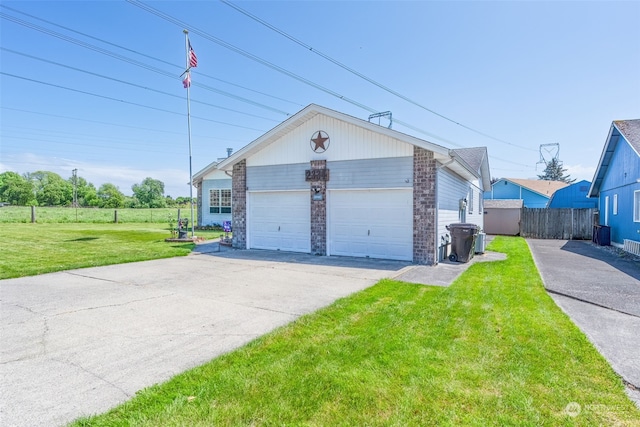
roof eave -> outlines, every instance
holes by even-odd
[[[602,169],[603,176],[606,172],[607,165],[604,169],[602,164],[611,142],[614,130],[620,132],[616,127],[614,122],[612,122],[602,152],[592,180],[590,188],[587,194],[587,197],[598,197],[602,178],[598,178]]]

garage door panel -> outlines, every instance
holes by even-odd
[[[329,191],[329,236],[330,254],[335,255],[340,255],[405,260],[413,260],[413,198],[411,189],[401,190],[373,190]]]
[[[310,204],[308,192],[271,192],[249,193],[249,216],[248,220],[249,230],[249,247],[257,249],[282,250],[300,252],[310,252]]]

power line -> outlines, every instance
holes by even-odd
[[[1,7],[26,16],[31,18],[68,31],[100,42],[156,61],[171,66],[175,68],[182,69],[183,67],[156,57],[134,50],[82,32],[73,29],[56,23],[27,13],[11,7],[1,4],[0,7]],[[199,72],[198,75],[205,77],[239,88],[294,105],[304,107],[304,105],[273,95],[253,89],[228,81],[215,77],[205,73]]]
[[[372,113],[378,111],[369,107],[354,100],[352,100],[311,81],[286,70],[278,66],[212,36],[197,29],[193,31],[208,39],[223,46],[283,73],[325,92],[351,103]],[[0,17],[17,23],[44,33],[115,58],[170,77],[175,78],[170,74],[151,66],[100,48],[52,31],[18,19],[5,14],[0,13]],[[150,108],[175,114],[181,113],[172,112],[138,104],[81,91],[35,80],[24,78],[33,82],[39,83],[109,99],[116,101],[140,106],[146,108]],[[136,3],[131,0],[127,1],[146,10],[166,20],[182,27],[186,27],[187,25],[169,15],[163,14],[162,12],[154,13],[155,9],[140,3]],[[446,139],[413,126],[400,120],[396,119],[396,122],[410,129],[456,146],[462,147],[462,145]],[[199,117],[194,117],[198,119],[235,126],[239,126],[221,122]],[[210,90],[217,91],[219,90],[200,84],[195,84]],[[22,78],[22,77],[5,73],[1,73],[16,78]],[[253,130],[260,131],[262,130],[250,128],[245,128]]]
[[[136,0],[127,0],[127,2],[148,12],[179,27],[187,29],[192,33],[197,34],[201,37],[243,56],[308,85],[360,108],[364,109],[370,113],[376,113],[380,111],[354,100],[283,68],[233,45],[206,32],[190,25],[161,11]],[[395,122],[404,126],[417,132],[450,144],[459,147],[463,147],[463,145],[420,129],[396,118]]]
[[[138,61],[116,53],[48,29],[20,19],[4,13],[0,12],[0,18],[4,19],[51,36],[102,54],[165,76],[175,80],[176,75],[145,63]],[[196,82],[192,82],[193,86],[200,87],[227,97],[288,116],[291,115],[287,112],[237,95]]]
[[[409,98],[369,77],[325,54],[269,23],[245,10],[227,0],[219,0],[224,4],[230,7],[277,33],[321,57],[345,70],[390,93],[408,102],[441,118],[484,137],[515,147],[532,151],[537,151],[528,147],[521,146],[495,137],[468,126],[426,107],[418,102]]]
[[[376,113],[380,111],[367,106],[322,86],[272,63],[235,46],[205,32],[165,13],[160,11],[137,0],[126,0],[127,2],[180,27],[185,28],[201,37],[211,41],[232,51],[255,61],[324,92],[350,103],[372,113]],[[394,117],[394,122],[420,133],[437,139],[457,147],[464,147],[463,145],[434,134],[425,131],[398,119]],[[508,161],[514,164],[512,161],[493,157],[498,160]]]
[[[87,147],[105,149],[114,149],[120,151],[122,150],[122,148],[113,146],[113,143],[111,146],[97,145],[92,144],[71,142],[59,141],[55,141],[39,138],[32,138],[20,136],[11,136],[1,135],[5,138],[28,141],[34,141],[45,142],[53,144],[57,144]],[[169,150],[171,150],[175,147],[169,147],[165,150],[152,150],[145,148],[135,148],[130,144],[120,143],[126,147],[126,151],[137,151],[148,152],[165,153]],[[59,153],[59,150],[54,151]]]
[[[32,59],[87,74],[97,77],[117,82],[123,84],[149,91],[176,98],[183,100],[184,97],[170,93],[137,84],[112,77],[107,76],[86,70],[67,65],[43,58],[16,51],[8,48],[0,47],[1,50]],[[212,104],[205,102],[192,99],[192,102],[220,109],[245,115],[270,121],[275,122],[280,122],[276,120],[261,116]]]
[[[160,108],[123,100],[111,97],[77,89],[67,87],[34,79],[29,78],[8,73],[0,71],[0,75],[4,75],[10,77],[44,85],[61,89],[105,99],[127,104],[158,111],[176,115],[184,116],[184,113],[177,112]],[[193,116],[190,117],[211,122],[225,125],[235,127],[262,132],[263,130],[214,120],[191,115]]]
[[[0,106],[0,109],[19,112],[46,116],[50,117],[67,119],[110,126],[122,127],[126,128],[157,132],[167,134],[184,135],[184,133],[180,132],[165,130],[148,128],[144,127],[120,124],[95,120],[47,113],[29,110]],[[246,143],[246,141],[242,140],[225,139],[213,137],[209,135],[193,135],[202,138],[206,138],[224,141]]]

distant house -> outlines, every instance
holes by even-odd
[[[560,189],[554,193],[548,203],[547,208],[597,208],[597,200],[592,198],[588,198],[588,195],[591,184],[589,181],[583,180]]]
[[[217,167],[219,160],[210,164],[193,176],[193,184],[197,190],[197,226],[221,225],[225,221],[231,221],[231,195],[232,182],[231,177]]]
[[[588,195],[597,199],[600,213],[599,217],[600,225],[610,226],[610,239],[612,244],[626,249],[640,255],[640,119],[633,120],[622,120],[612,122]]]
[[[564,182],[554,181],[525,179],[507,178],[503,178],[492,184],[491,190],[484,193],[485,200],[501,200],[508,199],[513,200],[515,199],[522,200],[525,208],[545,208],[553,194],[558,190],[570,185]]]

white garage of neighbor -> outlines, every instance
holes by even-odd
[[[233,247],[241,249],[261,249],[300,252],[331,256],[350,256],[411,261],[423,264],[437,264],[439,249],[447,240],[445,224],[463,221],[482,224],[482,192],[491,186],[486,147],[452,150],[354,117],[312,104],[232,155],[216,164],[216,168],[232,176],[232,201]]]

